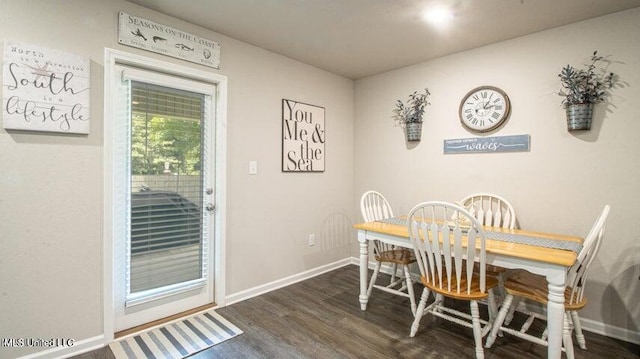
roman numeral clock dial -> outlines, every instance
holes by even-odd
[[[508,97],[505,92],[496,87],[490,86],[482,86],[469,91],[463,98],[460,104],[459,115],[462,125],[474,132],[487,132],[495,129],[502,125],[509,115],[510,111],[510,102]]]

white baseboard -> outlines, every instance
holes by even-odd
[[[17,359],[49,359],[68,358],[74,356],[93,350],[99,349],[105,347],[105,340],[103,335],[99,335],[97,336],[77,341],[74,342],[72,346],[68,346],[53,348],[35,353],[20,357]]]
[[[594,333],[612,338],[636,344],[640,344],[640,333],[624,328],[614,326],[580,316],[580,321],[583,331],[593,332]],[[528,303],[521,302],[518,308],[518,310],[522,312],[531,311],[546,314],[546,307],[529,301]]]
[[[640,332],[634,331],[624,328],[617,327],[605,324],[601,322],[581,317],[580,320],[583,330],[606,336],[612,338],[640,345]]]
[[[228,305],[260,295],[316,276],[334,270],[352,263],[352,258],[345,258],[345,259],[316,268],[278,280],[247,290],[231,295],[226,297],[226,305]],[[105,335],[100,335],[94,337],[74,342],[74,346],[54,348],[42,351],[17,358],[18,359],[56,359],[67,358],[104,347],[109,343],[105,343]]]
[[[347,265],[352,264],[352,258],[347,258],[319,267],[268,283],[252,288],[230,295],[226,296],[226,306],[278,289],[325,273]]]
[[[226,306],[302,281],[348,265],[359,265],[359,258],[351,257],[303,272],[243,291],[226,297]],[[105,339],[104,335],[100,335],[75,342],[73,346],[67,347],[54,348],[20,357],[17,359],[52,359],[67,358],[93,350],[99,349],[105,347]],[[597,321],[585,318],[581,318],[583,330],[620,340],[640,345],[640,333],[623,328],[613,326]],[[381,272],[391,274],[391,267],[386,265],[381,268]],[[371,269],[375,267],[375,262],[370,262],[367,266]],[[534,308],[526,308],[530,310]]]

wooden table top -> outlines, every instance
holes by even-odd
[[[486,238],[486,253],[537,261],[545,263],[556,264],[564,266],[571,266],[576,262],[577,255],[574,251],[568,250],[550,248],[531,245],[494,240]],[[363,223],[355,224],[353,228],[400,237],[409,238],[407,226],[395,224],[379,222],[369,222]],[[584,239],[580,237],[558,234],[537,232],[533,231],[518,229],[511,229],[496,227],[483,227],[487,231],[516,234],[550,239],[576,242],[581,244]]]

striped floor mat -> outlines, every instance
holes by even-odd
[[[242,333],[241,330],[218,314],[211,310],[153,329],[128,337],[123,338],[110,344],[110,348],[117,359],[162,358],[183,358],[189,355],[220,343]]]

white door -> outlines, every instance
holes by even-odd
[[[214,175],[214,133],[216,85],[142,69],[117,65],[113,87],[117,97],[114,116],[114,176],[113,211],[115,332],[214,302],[213,250],[213,215],[215,199]]]

